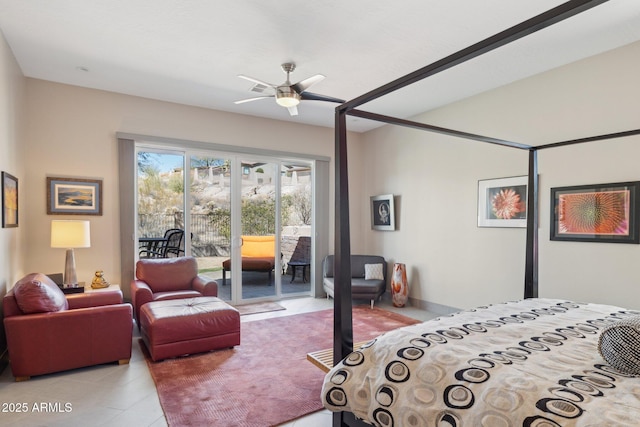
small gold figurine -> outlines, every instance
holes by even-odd
[[[110,284],[103,278],[103,270],[99,270],[95,272],[95,276],[92,281],[91,286],[94,289],[99,289],[109,287]]]

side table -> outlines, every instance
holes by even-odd
[[[108,292],[113,291],[120,291],[121,289],[119,284],[110,284],[109,287],[102,288],[96,289],[92,288],[90,283],[85,283],[84,289],[84,293]]]
[[[119,284],[113,284],[108,287],[99,289],[94,289],[89,285],[85,284],[84,291],[85,292],[66,295],[66,297],[70,305],[76,308],[92,307],[104,305],[119,304],[123,303],[123,296]]]

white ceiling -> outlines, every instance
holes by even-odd
[[[511,0],[347,0],[235,0],[231,1],[187,0],[0,0],[0,27],[24,74],[29,77],[243,114],[332,127],[336,104],[304,100],[293,118],[271,98],[237,105],[233,101],[253,96],[250,83],[237,77],[240,73],[279,85],[286,79],[279,64],[292,61],[298,65],[290,80],[296,82],[320,72],[327,77],[309,91],[350,100],[564,2],[556,0],[517,1]],[[640,39],[640,0],[612,0],[586,12],[398,92],[360,107],[365,110],[404,118]],[[366,131],[380,124],[350,117],[348,130]]]

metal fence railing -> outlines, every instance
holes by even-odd
[[[190,214],[190,227],[192,235],[192,253],[196,256],[228,256],[230,245],[229,233],[230,227],[230,218],[226,216],[213,216],[205,214]],[[184,219],[183,212],[162,214],[138,214],[138,233],[140,237],[146,237],[163,236],[166,230],[174,228],[184,229]],[[250,234],[261,235],[265,234],[265,230],[275,230],[275,219],[260,218],[258,221],[243,223],[243,234]]]

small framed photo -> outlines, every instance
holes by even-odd
[[[391,231],[395,230],[395,217],[394,198],[393,194],[374,196],[370,197],[371,203],[371,223],[372,229],[386,231]]]
[[[638,227],[640,220],[640,199],[637,194],[640,189],[640,181],[627,182],[551,188],[551,240],[615,243],[629,243],[636,244],[640,243],[640,237]]]
[[[1,176],[2,182],[2,227],[7,228],[18,227],[18,179],[14,176],[6,172],[2,172]]]
[[[527,213],[527,192],[528,176],[517,176],[504,178],[481,180],[478,181],[478,227],[515,227],[517,228],[526,227]]]
[[[102,215],[102,180],[47,177],[47,214],[54,215],[58,214],[63,215]]]

